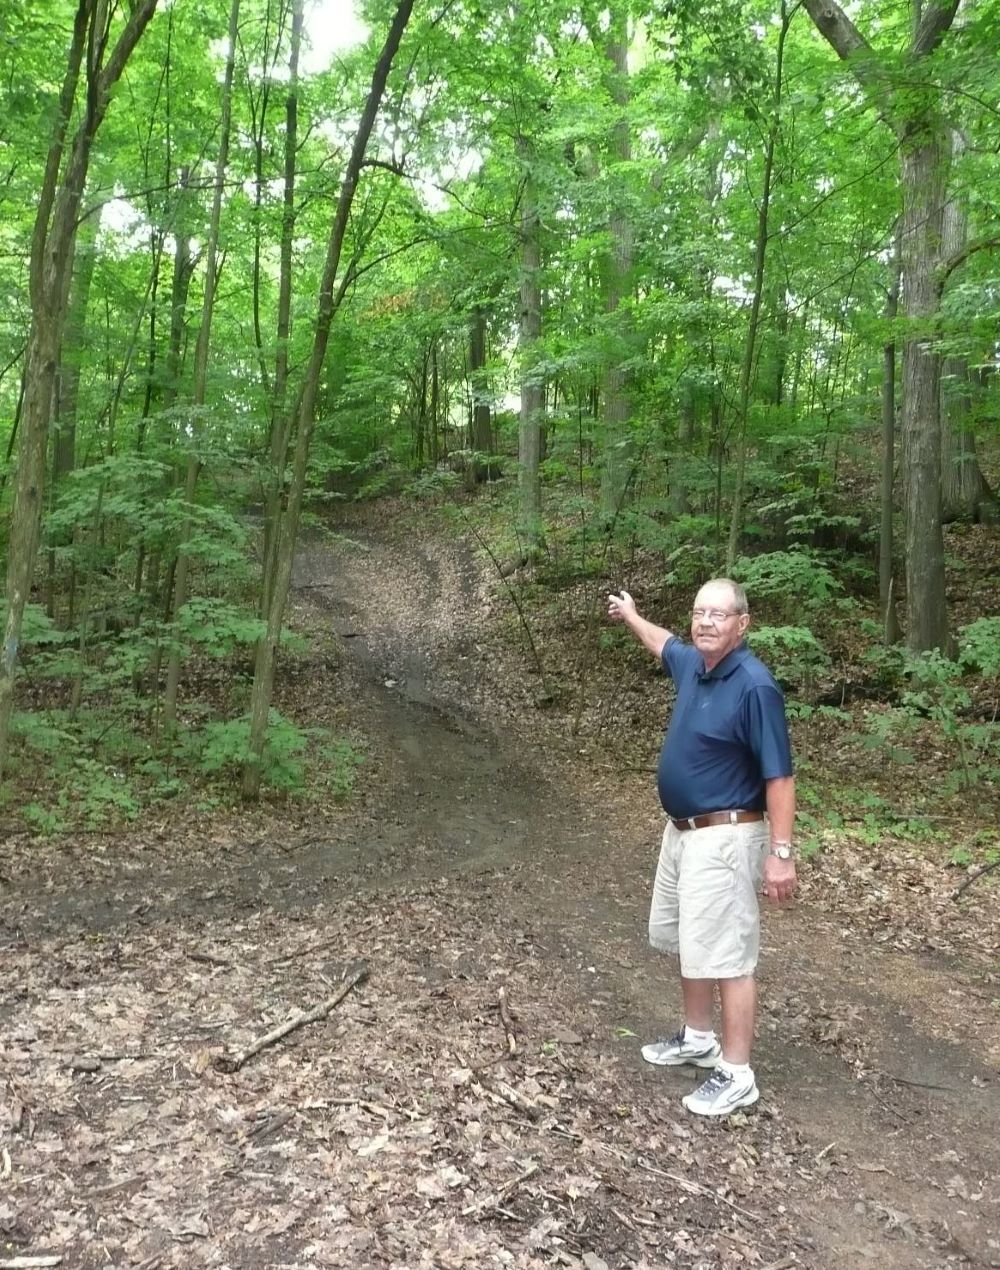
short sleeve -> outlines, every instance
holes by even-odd
[[[783,695],[775,684],[758,684],[746,695],[745,704],[746,741],[749,748],[757,759],[762,779],[769,780],[793,775],[793,769],[790,742]]]
[[[672,635],[666,642],[661,652],[661,660],[666,673],[677,683],[684,677],[685,669],[689,673],[695,664],[700,667],[702,663],[700,654],[692,647],[685,644],[677,635]]]

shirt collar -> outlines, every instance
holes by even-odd
[[[706,670],[702,659],[702,668],[698,675],[699,681],[703,682],[711,680],[729,678],[749,654],[749,649],[744,641],[729,653],[711,670]]]

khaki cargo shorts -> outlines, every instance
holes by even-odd
[[[759,898],[769,839],[767,820],[745,824],[712,826],[682,832],[669,822],[664,833],[654,884],[649,921],[649,942],[655,949],[679,955],[682,977],[696,979],[734,978],[752,974],[759,958]]]

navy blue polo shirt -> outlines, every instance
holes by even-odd
[[[701,653],[674,636],[664,646],[661,661],[676,684],[677,698],[662,747],[658,767],[658,791],[664,809],[675,818],[731,809],[764,810],[766,780],[791,775],[793,770],[783,694],[767,668],[742,643],[708,672]]]

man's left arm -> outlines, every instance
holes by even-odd
[[[781,845],[792,845],[795,808],[795,781],[793,776],[780,776],[765,781],[766,804],[770,828],[771,848]],[[797,880],[794,856],[784,860],[769,851],[764,868],[764,894],[774,901],[781,902],[790,898],[796,890]]]

